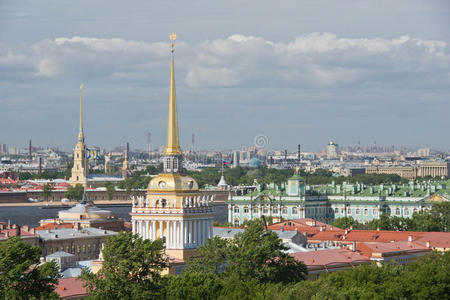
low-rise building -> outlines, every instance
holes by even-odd
[[[35,232],[39,235],[39,246],[41,247],[43,256],[47,256],[59,251],[63,251],[75,255],[75,261],[86,260],[90,260],[98,258],[102,244],[106,242],[107,238],[117,234],[117,232],[94,228],[60,228],[62,229],[48,230],[40,230]]]

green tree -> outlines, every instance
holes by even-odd
[[[94,274],[84,269],[80,277],[83,280],[92,299],[140,299],[163,298],[165,293],[164,285],[164,281],[161,276],[161,271],[167,267],[167,259],[164,253],[164,245],[163,241],[158,239],[154,241],[144,240],[137,235],[127,232],[120,232],[115,236],[109,237],[102,251],[104,261],[101,269],[98,273]]]
[[[115,192],[115,187],[113,183],[109,182],[108,181],[105,185],[106,189],[106,193],[108,197],[109,200],[113,200]]]
[[[168,281],[166,298],[176,300],[181,299],[190,300],[203,299],[217,299],[222,291],[223,286],[221,281],[215,274],[200,272],[184,272],[179,276],[169,276]]]
[[[79,184],[74,185],[76,186],[69,186],[65,194],[65,197],[70,200],[75,200],[79,201],[82,199],[84,191],[84,189],[83,185]]]
[[[48,184],[44,184],[42,190],[41,195],[46,199],[44,200],[48,201],[48,199],[52,194],[52,187],[51,185],[47,183]]]
[[[351,216],[349,217],[344,217],[335,219],[332,225],[342,229],[346,229],[351,227],[354,229],[358,229],[362,227],[364,225],[359,222],[352,217]]]
[[[198,272],[203,272],[213,274],[218,274],[222,273],[225,269],[225,267],[228,256],[230,246],[230,242],[227,240],[219,237],[215,237],[212,239],[208,239],[206,243],[202,246],[197,248],[197,255],[193,258],[188,261],[188,266],[187,271]]]
[[[54,286],[57,282],[59,277],[57,265],[53,262],[48,262],[40,265],[40,257],[41,251],[39,247],[29,245],[25,243],[18,237],[12,237],[0,244],[0,299],[58,299],[57,295],[54,291]]]
[[[287,248],[273,231],[266,231],[262,220],[253,220],[248,222],[247,226],[243,233],[239,233],[235,236],[232,244],[228,247],[227,264],[227,272],[236,279],[241,281],[245,281],[251,278],[256,280],[261,283],[271,282],[276,283],[280,282],[287,283],[300,281],[306,278],[307,271],[306,266],[302,263],[297,261],[292,257],[286,253]]]

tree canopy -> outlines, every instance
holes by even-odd
[[[65,197],[70,200],[76,200],[78,201],[82,199],[84,191],[84,189],[83,185],[79,184],[74,185],[76,186],[69,186],[65,194]]]
[[[18,237],[11,237],[7,240],[0,243],[0,299],[59,299],[58,295],[54,291],[55,286],[59,277],[58,268],[55,262],[47,262],[40,265],[40,257],[41,251],[39,247],[30,245],[25,243]]]
[[[127,232],[120,232],[118,235],[109,237],[102,251],[104,261],[101,270],[96,274],[91,273],[85,269],[82,271],[81,278],[84,282],[92,299],[139,299],[162,298],[165,292],[161,273],[167,266],[167,259],[164,253],[164,245],[163,241],[158,239],[154,241],[144,240],[137,235]]]

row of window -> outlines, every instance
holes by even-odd
[[[101,247],[100,244],[93,243],[93,244],[82,245],[78,245],[66,246],[64,249],[64,246],[53,248],[46,248],[46,254],[44,255],[49,255],[55,252],[62,251],[73,254],[80,253],[90,253],[94,252],[94,253]]]
[[[316,215],[321,215],[319,214],[325,215],[326,213],[326,207],[317,207],[315,208],[306,208],[306,214],[309,215],[311,214]],[[297,215],[298,213],[298,208],[294,206],[292,207],[291,208],[291,214],[293,215]],[[288,207],[285,206],[281,208],[281,214],[286,215],[288,214]],[[269,207],[263,205],[262,210],[262,214],[268,214],[269,212]],[[250,212],[250,208],[248,206],[244,206],[243,208],[243,212],[244,214],[248,214]],[[240,212],[240,207],[235,205],[233,210],[235,214],[239,214]],[[272,214],[278,214],[279,210],[278,207],[272,207]],[[258,214],[259,212],[259,208],[257,207],[253,207],[252,210],[253,214]],[[332,209],[330,208],[329,207],[329,211],[330,215],[332,213]]]
[[[355,213],[355,215],[361,215],[362,212],[367,217],[369,213],[369,209],[367,208],[362,209],[357,207],[358,208],[353,208]],[[409,216],[410,212],[410,208],[406,207],[403,210],[403,215],[408,216]],[[394,215],[400,216],[401,214],[401,209],[397,207],[394,211]],[[376,216],[378,213],[378,208],[372,208],[372,215]],[[350,215],[352,214],[352,208],[348,207],[350,208],[347,208],[347,214]],[[334,209],[335,215],[339,215],[339,208],[335,207],[337,208]],[[382,210],[387,213],[391,213],[391,212],[390,208],[386,208]],[[345,208],[341,208],[341,214],[344,215],[345,213]],[[413,212],[416,212],[417,210],[418,209],[414,208]]]

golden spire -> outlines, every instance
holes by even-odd
[[[81,84],[80,87],[80,117],[79,126],[80,126],[79,130],[78,141],[84,143],[83,123],[83,119],[82,104],[82,94],[83,84]]]
[[[182,153],[181,149],[179,145],[178,124],[177,116],[176,95],[175,83],[174,66],[174,54],[173,56],[174,48],[174,41],[176,40],[176,36],[175,32],[170,34],[171,46],[171,66],[170,89],[169,101],[168,120],[167,143],[164,155],[181,155]]]

